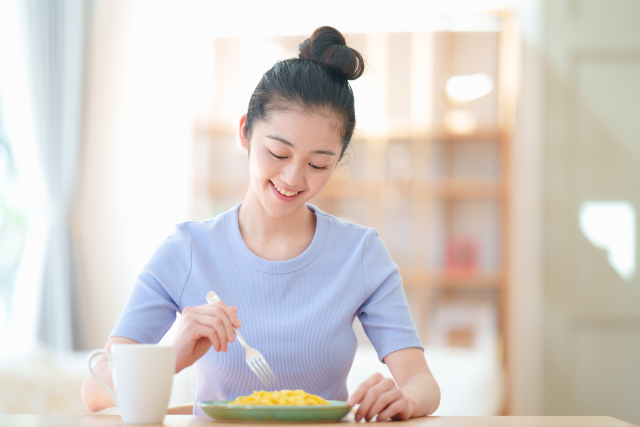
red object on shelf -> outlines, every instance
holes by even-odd
[[[478,265],[478,243],[476,238],[471,236],[452,236],[447,240],[446,255],[446,266],[448,271],[456,273],[467,273],[476,272]]]

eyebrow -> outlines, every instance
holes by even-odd
[[[277,136],[271,135],[267,135],[268,138],[280,141],[281,142],[290,147],[295,148],[293,144],[285,139]],[[312,153],[317,154],[325,154],[329,155],[334,156],[337,154],[332,151],[328,150],[316,150],[312,151]]]

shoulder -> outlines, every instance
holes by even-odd
[[[377,231],[373,228],[358,224],[346,221],[337,217],[324,212],[318,208],[312,205],[307,206],[313,211],[314,211],[319,221],[323,221],[326,225],[329,236],[339,238],[346,242],[347,241],[360,242],[364,244],[366,240],[378,235]]]
[[[202,221],[187,221],[175,224],[172,234],[168,235],[156,251],[154,258],[161,260],[183,256],[190,256],[195,247],[197,251],[202,245],[209,246],[217,241],[223,240],[222,237],[227,235],[228,229],[227,222],[229,216],[235,208],[222,213],[213,218]]]
[[[228,228],[229,222],[234,214],[237,215],[238,205],[224,212],[223,212],[212,218],[201,221],[186,221],[175,225],[174,233],[179,236],[185,239],[198,240],[203,237],[209,239],[216,236],[225,235],[228,233]]]
[[[378,231],[374,228],[349,222],[332,215],[330,215],[314,207],[318,221],[323,221],[327,230],[326,235],[326,243],[325,247],[330,249],[332,256],[345,260],[349,259],[365,268],[370,264],[384,260],[387,264],[391,260],[386,247],[380,237]]]
[[[333,244],[352,249],[357,246],[361,248],[363,253],[363,258],[377,258],[381,257],[390,259],[388,251],[378,232],[375,228],[370,227],[345,221],[339,218],[324,212],[312,205],[307,205],[315,212],[318,219],[324,221],[327,225],[329,239],[334,239]]]

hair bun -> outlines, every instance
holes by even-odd
[[[324,26],[316,29],[311,36],[299,45],[299,58],[302,59],[312,61],[325,66],[335,73],[338,77],[347,80],[355,80],[363,74],[364,68],[364,62],[360,53],[346,45],[346,41],[341,33],[333,27]]]

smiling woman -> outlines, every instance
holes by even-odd
[[[250,138],[247,131],[247,120],[245,115],[240,119],[240,138],[242,147],[251,153],[249,157],[250,190],[240,211],[241,216],[257,202],[272,218],[284,218],[292,214],[307,218],[312,215],[305,207],[305,203],[318,194],[329,181],[338,161],[337,153],[342,149],[341,136],[337,130],[336,119],[326,112],[306,113],[297,106],[289,111],[280,111],[272,113],[267,121],[261,121],[255,124]],[[272,259],[273,253],[265,258]],[[309,239],[303,249],[308,247]]]
[[[210,220],[177,224],[175,233],[165,240],[142,271],[125,308],[106,345],[107,352],[114,343],[157,343],[172,325],[179,310],[182,315],[174,343],[176,350],[176,372],[195,364],[196,402],[233,399],[261,388],[258,378],[246,366],[243,349],[236,344],[233,329],[242,327],[242,334],[268,361],[279,380],[273,387],[292,390],[301,389],[329,400],[347,401],[349,406],[359,405],[355,419],[405,419],[434,412],[441,395],[424,357],[423,348],[410,314],[397,267],[375,229],[343,222],[307,202],[323,190],[349,144],[356,123],[353,92],[348,81],[359,77],[365,68],[361,55],[346,45],[344,37],[332,27],[320,27],[300,45],[300,57],[279,62],[263,75],[251,98],[247,113],[239,120],[239,139],[249,158],[249,186],[244,202]],[[349,396],[346,381],[358,345],[352,326],[357,315],[381,360],[388,365],[394,380],[373,374]],[[82,392],[86,406],[94,412],[114,404],[92,377],[86,377]],[[94,369],[109,385],[112,379],[106,360],[100,359]],[[206,294],[213,290],[224,300],[203,305]],[[203,413],[197,405],[193,413]]]

